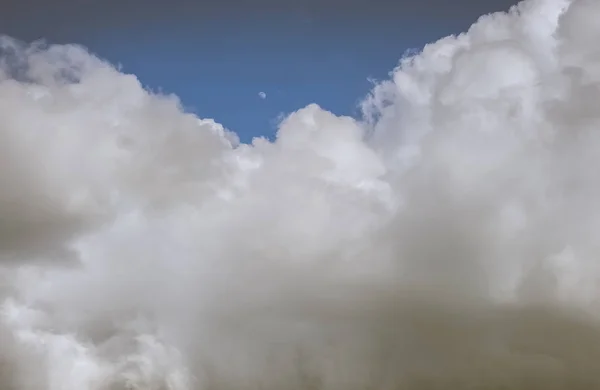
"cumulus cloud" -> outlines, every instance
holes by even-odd
[[[275,142],[259,138],[242,145],[234,134],[213,121],[185,113],[175,97],[148,93],[133,75],[124,74],[79,46],[25,44],[6,37],[0,41],[0,280],[0,388],[38,390],[334,389],[551,389],[600,388],[600,324],[598,316],[598,244],[600,180],[597,175],[600,115],[595,105],[600,96],[599,2],[591,0],[527,0],[505,13],[484,15],[465,34],[447,37],[400,61],[390,80],[377,84],[364,102],[361,120],[333,115],[313,103],[282,119]]]

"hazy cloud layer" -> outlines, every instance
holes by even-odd
[[[411,24],[419,20],[418,26],[425,26],[435,34],[468,26],[472,20],[483,13],[504,10],[517,3],[517,0],[455,0],[451,2],[444,0],[306,0],[296,1],[268,0],[172,0],[167,2],[160,0],[58,0],[51,2],[40,0],[9,0],[3,4],[0,20],[3,33],[24,40],[46,39],[56,43],[82,43],[97,44],[100,37],[105,37],[109,32],[114,40],[127,34],[139,42],[146,42],[150,45],[157,40],[162,40],[160,35],[183,28],[189,34],[201,36],[222,33],[218,28],[215,32],[214,21],[227,20],[243,30],[245,25],[264,30],[266,14],[274,21],[295,15],[300,18],[306,18],[329,34],[337,34],[351,23],[357,28],[372,26],[376,31],[381,24]],[[279,34],[289,26],[280,26],[272,34]],[[211,28],[202,28],[211,23]],[[307,29],[305,33],[310,34],[312,30]]]

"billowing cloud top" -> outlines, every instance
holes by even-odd
[[[505,13],[482,16],[466,33],[427,45],[421,53],[401,60],[391,79],[376,86],[363,103],[363,119],[342,118],[311,104],[284,118],[274,142],[258,138],[250,146],[213,121],[183,112],[177,98],[147,93],[133,75],[124,74],[79,46],[28,45],[5,37],[0,42],[0,271],[2,311],[0,331],[0,388],[22,390],[110,390],[283,389],[419,389],[448,388],[567,389],[600,387],[600,331],[597,308],[600,249],[596,235],[600,225],[599,133],[600,63],[600,2],[593,0],[527,0]]]

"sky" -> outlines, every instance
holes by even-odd
[[[7,34],[27,40],[45,36],[55,42],[76,42],[85,46],[29,44],[6,36],[0,37],[0,390],[280,390],[449,389],[564,390],[600,388],[600,207],[600,109],[600,2],[596,0],[526,0],[510,11],[466,19],[469,13],[489,11],[485,2],[432,2],[413,9],[374,2],[243,3],[221,2],[219,7],[127,2],[46,3],[24,0],[0,13]],[[363,106],[365,115],[361,120],[344,115],[368,89],[364,77],[388,70],[410,43],[441,35],[443,29],[469,31],[429,42],[423,50],[401,60],[388,79],[376,82]],[[278,125],[276,138],[240,143],[215,121],[199,120],[192,109],[227,125],[245,138],[268,133],[268,122],[281,111],[292,112]],[[296,21],[300,12],[315,16],[311,29]],[[183,106],[172,96],[151,92],[161,87],[182,96]],[[275,89],[287,84],[278,99]]]
[[[36,0],[12,0],[0,16],[2,33],[27,41],[45,39],[50,42],[82,44],[99,56],[122,66],[123,71],[135,74],[149,89],[177,94],[186,108],[202,117],[213,118],[235,132],[246,142],[257,136],[272,137],[282,116],[313,102],[338,114],[357,115],[359,103],[374,85],[369,79],[386,80],[403,53],[450,34],[462,33],[483,13],[507,10],[516,0],[453,0],[451,7],[446,0],[398,1],[386,0],[297,0],[151,1],[132,0],[118,1],[69,0],[46,2]]]

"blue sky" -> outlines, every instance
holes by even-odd
[[[155,31],[156,39],[140,38],[132,52],[131,41],[122,43],[100,42],[94,47],[111,61],[122,63],[124,71],[135,73],[147,86],[178,94],[186,107],[204,117],[212,117],[237,132],[245,140],[254,135],[269,135],[274,132],[277,117],[314,102],[339,114],[354,114],[358,102],[372,87],[367,77],[385,78],[405,49],[435,34],[420,34],[420,39],[410,38],[399,41],[384,38],[398,33],[398,28],[390,24],[372,30],[360,31],[354,26],[341,26],[327,33],[324,26],[317,21],[304,20],[290,15],[250,26],[242,26],[232,29],[215,21],[191,33],[184,28],[172,30],[164,33]],[[259,97],[260,91],[266,92],[266,100]]]
[[[368,78],[385,79],[407,49],[420,48],[426,43],[446,35],[463,31],[482,13],[507,9],[515,0],[458,0],[449,5],[447,1],[437,0],[407,1],[307,0],[303,2],[259,0],[248,2],[225,0],[220,2],[148,1],[99,2],[79,0],[62,1],[50,5],[34,0],[23,0],[0,17],[1,32],[27,41],[44,37],[51,42],[83,44],[99,56],[121,65],[125,72],[136,74],[143,84],[152,89],[177,94],[186,108],[202,117],[213,118],[235,132],[247,143],[254,136],[273,136],[279,116],[314,102],[338,114],[353,115],[360,100],[372,88]],[[257,96],[262,90],[267,94],[266,100]]]

